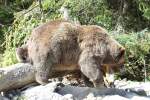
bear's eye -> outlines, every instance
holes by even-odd
[[[120,52],[119,53],[115,55],[115,60],[118,61],[124,56],[125,52],[125,50],[123,49],[119,49]]]

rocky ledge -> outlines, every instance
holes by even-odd
[[[76,86],[70,85],[73,83],[77,83],[75,81],[71,83],[71,82],[64,79],[64,80],[60,82],[58,81],[54,81],[44,86],[35,84],[31,84],[27,86],[20,89],[10,91],[6,93],[1,92],[0,100],[113,100],[111,99],[118,100],[150,100],[150,82],[135,82],[123,80],[116,80],[115,83],[116,88],[99,88],[101,89],[95,88],[85,87],[79,86],[76,84]]]
[[[150,100],[150,82],[135,82],[124,80],[116,80],[115,83],[115,88],[94,88],[86,87],[82,79],[77,76],[77,75],[81,75],[79,74],[73,74],[73,76],[72,76],[68,74],[63,77],[58,78],[53,78],[49,80],[49,84],[48,84],[44,86],[36,84],[38,83],[33,83],[35,82],[35,78],[34,76],[35,72],[32,66],[32,65],[25,63],[19,63],[5,68],[0,68],[0,91],[8,91],[6,92],[1,92],[0,96],[0,100],[107,100],[111,99],[120,100]]]

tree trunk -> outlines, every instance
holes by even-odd
[[[35,81],[35,77],[34,77],[35,75],[34,74],[35,72],[32,66],[33,65],[31,65],[27,63],[19,63],[8,67],[2,68],[0,68],[0,91],[7,91],[11,89],[14,89],[22,87],[26,85]]]

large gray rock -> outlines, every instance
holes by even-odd
[[[57,87],[57,84],[59,83],[53,82],[54,83],[50,83],[44,86],[40,85],[41,86],[31,87],[26,90],[22,92],[21,93],[20,97],[24,98],[26,100],[71,100],[71,96],[69,99],[67,96],[63,96],[59,94],[54,92]]]
[[[9,99],[1,95],[0,96],[0,100],[9,100]]]
[[[83,87],[67,85],[63,85],[62,83],[58,82],[52,82],[44,86],[40,85],[34,86],[26,86],[25,88],[19,89],[21,90],[16,93],[12,92],[10,92],[5,96],[0,96],[0,100],[113,100],[111,99],[118,100],[150,100],[150,97],[141,95],[139,91],[135,91],[138,89],[143,89],[143,91],[148,91],[148,88],[145,87],[149,87],[149,83],[142,83],[123,81],[116,81],[116,83],[115,83],[117,88],[95,88]],[[6,97],[9,96],[8,98]],[[14,94],[16,95],[13,95]]]
[[[96,96],[96,97],[91,95],[90,93],[85,99],[82,100],[150,100],[150,98],[143,97],[137,96],[133,96],[132,98],[128,98],[118,95],[114,95],[100,96]]]
[[[1,68],[0,69],[0,92],[4,91],[8,91],[14,89],[22,87],[31,83],[35,81],[34,74],[35,72],[31,64],[25,63],[17,63],[19,64],[15,64],[7,67]]]
[[[99,89],[95,88],[83,87],[76,87],[67,85],[67,86],[62,87],[58,92],[59,94],[64,95],[68,94],[72,94],[76,100],[84,100],[82,99],[87,100],[113,100],[111,99],[118,100],[150,100],[150,97],[142,96],[140,96],[134,93],[134,92],[122,90],[123,89],[103,88]]]
[[[131,91],[126,91],[122,89],[103,88],[99,89],[98,88],[80,87],[73,86],[67,85],[63,85],[57,82],[53,82],[44,86],[40,85],[38,86],[34,86],[27,89],[21,92],[20,95],[15,96],[10,100],[18,100],[18,98],[22,98],[26,100],[113,100],[111,99],[118,100],[150,100],[150,97],[145,96],[141,96]]]
[[[125,90],[136,93],[137,94],[143,96],[150,96],[150,82],[135,82],[131,81],[121,80],[119,81],[118,79],[116,82],[115,80],[115,84],[116,88]]]

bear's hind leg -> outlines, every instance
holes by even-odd
[[[88,80],[90,79],[88,78],[83,74],[82,73],[81,77],[83,80],[85,85],[89,87],[93,87],[94,86],[92,82]]]
[[[44,55],[46,56],[37,57],[38,61],[37,59],[34,63],[35,69],[36,67],[35,77],[36,81],[41,84],[44,85],[48,83],[48,79],[50,76],[52,72],[51,67],[52,69],[52,59],[49,58],[52,58],[48,56],[50,55]]]

